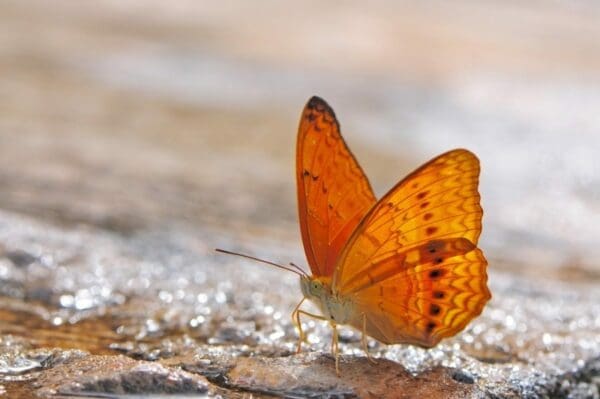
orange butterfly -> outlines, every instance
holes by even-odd
[[[427,347],[433,347],[443,338],[455,335],[480,313],[491,295],[487,287],[486,260],[481,250],[476,246],[482,227],[482,211],[478,190],[479,162],[475,155],[465,149],[457,149],[438,156],[410,174],[377,201],[367,178],[341,136],[339,124],[331,107],[322,99],[313,96],[307,103],[301,117],[297,141],[296,172],[300,225],[305,251],[313,275],[301,277],[301,286],[304,297],[314,302],[334,328],[333,349],[337,362],[337,341],[336,324],[348,324],[363,331],[363,344],[366,348],[365,334],[387,344],[406,343]],[[300,302],[293,314],[302,336],[300,319]]]
[[[351,325],[362,332],[362,341],[367,357],[366,334],[386,344],[406,343],[427,347],[435,346],[441,339],[455,335],[480,313],[491,295],[487,287],[486,260],[481,250],[476,246],[482,227],[482,211],[478,190],[479,162],[475,155],[464,149],[453,150],[436,157],[407,176],[377,202],[367,178],[341,136],[339,124],[331,107],[322,99],[313,96],[304,108],[300,122],[297,142],[296,173],[300,227],[305,251],[312,274],[301,273],[301,287],[304,297],[291,314],[300,331],[299,351],[304,338],[300,318],[301,314],[329,321],[333,329],[332,351],[339,371],[337,324]],[[322,315],[314,315],[299,308],[307,298],[320,308]]]

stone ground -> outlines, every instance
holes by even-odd
[[[199,4],[195,1],[74,3],[31,1],[3,1],[0,10],[0,397],[197,397],[600,397],[600,246],[600,166],[597,155],[600,150],[600,24],[600,9],[592,2],[548,3],[457,2],[416,5],[379,1],[365,9],[361,2],[328,4],[309,2],[291,11],[282,3]],[[293,173],[295,130],[303,103],[314,93],[327,98],[336,110],[349,143],[380,194],[420,163],[452,147],[466,146],[483,160],[482,193],[486,213],[482,245],[488,256],[492,302],[465,331],[430,350],[368,342],[377,364],[366,361],[357,332],[342,328],[342,377],[336,377],[329,349],[331,334],[326,325],[307,320],[308,341],[300,355],[295,354],[296,333],[288,315],[302,295],[295,277],[267,267],[214,253],[214,247],[243,251],[276,261],[305,264],[297,227]]]

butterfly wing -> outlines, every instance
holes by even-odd
[[[317,97],[312,97],[304,108],[300,122],[297,141],[297,159],[296,172],[298,195],[299,217],[303,242],[309,265],[314,276],[331,276],[340,252],[362,218],[376,201],[372,190],[367,178],[341,136],[339,124],[332,109],[325,101]]]
[[[440,155],[416,170],[390,190],[366,215],[350,239],[340,258],[335,270],[333,281],[334,294],[352,299],[355,306],[353,324],[360,329],[365,316],[368,334],[385,343],[411,343],[429,347],[463,329],[470,320],[479,315],[491,296],[487,287],[486,260],[482,252],[476,246],[481,230],[482,210],[478,191],[479,161],[470,151],[459,149]]]
[[[443,338],[450,337],[463,330],[472,319],[480,314],[485,304],[490,298],[485,271],[487,263],[480,249],[476,248],[468,253],[448,257],[442,267],[430,262],[421,264],[410,271],[399,273],[394,277],[371,286],[358,293],[355,306],[358,317],[352,324],[358,329],[362,329],[362,314],[367,322],[367,334],[385,343],[408,343],[426,347],[434,346]]]

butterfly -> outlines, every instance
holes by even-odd
[[[300,319],[301,315],[328,321],[333,329],[332,350],[339,374],[338,325],[349,325],[362,332],[362,345],[368,357],[366,335],[386,344],[406,343],[428,348],[464,329],[471,320],[480,314],[491,296],[487,286],[486,259],[477,244],[482,228],[482,211],[478,189],[480,168],[478,158],[468,150],[456,149],[437,156],[405,177],[380,199],[376,199],[368,179],[342,137],[339,123],[332,109],[324,100],[315,96],[308,101],[302,113],[297,136],[296,174],[299,220],[303,244],[312,275],[291,264],[298,271],[303,298],[293,311],[292,318],[299,331],[298,352],[305,337]],[[308,298],[322,311],[319,315],[302,310],[301,306]]]

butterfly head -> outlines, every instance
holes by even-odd
[[[307,276],[301,276],[300,281],[301,289],[304,296],[308,299],[314,300],[323,298],[327,294],[331,295],[330,284],[322,278]]]

